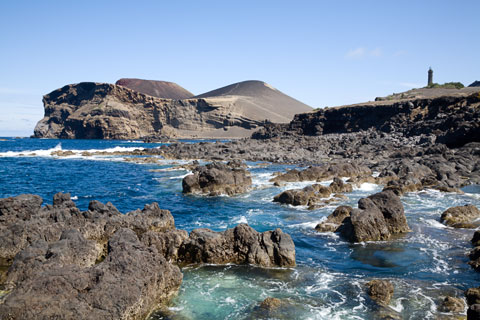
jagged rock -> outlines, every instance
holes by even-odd
[[[324,222],[317,225],[316,230],[322,232],[333,230],[340,233],[341,236],[352,242],[387,240],[393,234],[409,232],[410,228],[408,226],[400,198],[391,191],[383,191],[365,198],[360,199],[358,203],[358,209],[352,209],[349,207],[338,207]]]
[[[349,206],[340,206],[335,209],[333,213],[328,216],[327,219],[318,224],[315,228],[316,231],[321,232],[336,232],[346,218],[350,217],[350,214],[353,209]]]
[[[247,192],[251,186],[252,182],[249,172],[237,162],[230,162],[226,164],[219,162],[214,162],[203,166],[198,166],[193,170],[193,174],[188,175],[182,180],[183,193],[197,193],[206,194],[210,196],[214,196],[222,194],[231,195]]]
[[[297,114],[287,127],[281,127],[277,130],[270,130],[270,135],[262,134],[256,136],[269,137],[288,133],[301,135],[316,135],[355,132],[372,129],[383,132],[400,132],[406,136],[415,136],[435,134],[437,137],[436,141],[452,147],[459,147],[473,141],[479,141],[480,120],[480,113],[478,107],[480,103],[480,97],[476,88],[466,88],[449,95],[440,95],[429,98],[418,98],[414,97],[407,100],[380,101],[333,108],[326,108],[310,113]]]
[[[446,225],[457,228],[475,228],[478,224],[474,224],[474,220],[480,218],[480,210],[476,206],[472,205],[466,205],[460,206],[452,207],[443,212],[441,216],[440,221]]]
[[[447,296],[442,302],[440,306],[439,307],[439,311],[444,312],[450,312],[455,313],[464,312],[465,308],[465,303],[463,299],[449,296]]]
[[[95,265],[96,252],[92,241],[85,240],[78,231],[67,231],[58,242],[48,243],[37,243],[25,249],[16,257],[11,273],[15,287],[4,299],[0,307],[0,317],[12,319],[45,319],[57,317],[83,319],[140,319],[149,314],[160,302],[164,301],[177,290],[183,278],[178,268],[168,263],[163,256],[141,244],[133,231],[129,229],[119,229],[108,242],[108,255],[105,260]],[[23,305],[28,300],[28,309]],[[79,251],[85,254],[78,255]],[[24,264],[21,268],[18,264]]]
[[[335,177],[333,182],[328,187],[318,184],[311,185],[306,187],[302,189],[292,189],[284,191],[274,197],[273,201],[278,202],[284,204],[290,204],[295,206],[304,205],[314,206],[323,199],[330,197],[332,193],[352,192],[353,188],[351,184],[345,183],[339,178]],[[337,194],[336,197],[340,197]]]
[[[191,232],[189,237],[182,245],[179,252],[181,262],[186,263],[204,263],[223,264],[227,263],[244,264],[254,264],[266,267],[278,266],[285,267],[295,266],[295,249],[294,244],[290,236],[277,229],[260,233],[257,232],[246,224],[240,224],[232,229],[228,229],[223,232],[215,232],[209,229],[196,229]]]
[[[184,230],[171,230],[161,233],[149,231],[143,234],[141,240],[147,247],[153,246],[169,261],[177,261],[179,258],[179,250],[183,242],[188,239],[188,233]]]
[[[474,304],[470,306],[467,311],[467,320],[476,320],[480,319],[480,304]]]
[[[389,304],[394,292],[394,287],[391,281],[374,279],[366,284],[367,288],[367,292],[371,299],[377,303],[381,305],[387,305]]]
[[[173,217],[168,210],[161,210],[156,203],[145,205],[144,209],[122,214],[110,203],[105,204],[91,200],[87,211],[80,211],[68,194],[59,193],[54,196],[53,205],[41,206],[43,200],[38,196],[24,195],[0,200],[0,261],[2,267],[9,266],[8,272],[0,277],[1,283],[7,290],[0,304],[0,319],[50,319],[54,318],[99,319],[142,319],[177,291],[183,278],[180,269],[172,263],[200,263],[204,262],[225,263],[249,263],[267,267],[295,265],[295,250],[293,240],[279,229],[260,233],[243,224],[219,234],[224,247],[216,247],[215,236],[202,238],[202,230],[193,231],[189,238],[187,231],[175,229]]]
[[[371,170],[367,167],[359,165],[354,162],[346,162],[342,163],[338,163],[319,166],[312,166],[300,171],[296,169],[290,170],[271,179],[270,182],[287,182],[310,181],[321,181],[331,179],[335,177],[362,177],[371,175]]]

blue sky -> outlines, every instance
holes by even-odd
[[[429,65],[434,69],[434,82],[460,81],[466,85],[480,78],[479,1],[259,1],[47,1],[12,1],[0,2],[0,135],[31,135],[36,122],[43,117],[42,95],[67,84],[84,81],[113,82],[122,77],[128,77],[172,81],[197,94],[243,80],[262,80],[291,96],[314,107],[333,106],[372,100],[376,97],[425,85]]]

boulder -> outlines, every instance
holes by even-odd
[[[182,245],[179,252],[180,257],[179,262],[186,263],[200,263],[223,264],[227,263],[242,264],[253,264],[265,267],[272,267],[276,266],[285,267],[290,267],[295,266],[295,249],[294,244],[290,236],[284,233],[279,229],[259,233],[252,228],[245,224],[240,224],[232,229],[228,229],[223,232],[216,232],[209,229],[196,229],[191,232],[189,237]]]
[[[410,231],[406,219],[403,206],[399,197],[392,191],[383,191],[365,198],[360,199],[358,203],[358,210],[343,206],[339,207],[323,222],[316,226],[316,230],[320,232],[332,231],[339,232],[341,236],[352,242],[356,242],[386,240],[393,234],[405,233]]]
[[[313,206],[322,201],[326,203],[330,202],[331,200],[327,200],[334,192],[336,199],[340,197],[339,193],[348,192],[352,192],[353,188],[351,184],[345,183],[339,178],[335,177],[329,187],[326,187],[320,184],[316,184],[300,189],[290,189],[282,192],[274,197],[273,201],[285,204],[289,204],[295,206],[304,205]]]
[[[452,207],[443,212],[441,216],[440,221],[446,225],[457,228],[474,228],[480,224],[473,221],[480,218],[480,210],[476,206],[472,205],[465,205],[461,206]]]
[[[439,311],[444,312],[457,313],[464,312],[465,308],[465,303],[463,299],[449,296],[447,296],[442,302],[440,306],[439,307]]]
[[[325,220],[318,224],[315,228],[316,231],[321,232],[336,232],[337,230],[345,219],[350,216],[350,214],[353,209],[349,206],[340,206],[335,209],[333,213],[328,216]]]
[[[205,166],[198,166],[193,170],[193,174],[188,175],[182,180],[183,194],[196,193],[205,194],[211,196],[215,196],[223,194],[229,195],[233,195],[247,192],[252,184],[251,176],[247,170],[237,162],[233,161],[226,164],[219,162],[215,162],[208,164]]]
[[[466,290],[465,294],[468,306],[469,305],[480,304],[480,287],[476,287],[478,288],[470,288]]]
[[[480,304],[474,304],[470,306],[467,311],[467,320],[476,320],[480,319]]]
[[[248,320],[265,319],[279,319],[284,320],[292,319],[295,315],[295,310],[293,307],[293,303],[287,299],[282,299],[269,297],[264,300],[258,305],[254,307],[252,312],[247,318]]]
[[[377,303],[381,305],[388,305],[390,302],[394,292],[394,287],[391,281],[374,279],[366,284],[367,288],[367,292],[371,299]]]

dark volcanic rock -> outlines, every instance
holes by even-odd
[[[452,207],[443,212],[441,216],[440,221],[446,225],[457,228],[475,228],[478,224],[474,224],[474,220],[480,218],[480,210],[476,206],[472,205],[466,205],[460,206]]]
[[[45,319],[57,317],[83,319],[142,319],[147,315],[161,302],[166,300],[181,284],[182,276],[179,269],[167,262],[163,256],[141,244],[133,230],[120,228],[108,242],[108,257],[102,262],[94,266],[96,255],[95,246],[91,240],[86,248],[82,248],[86,241],[80,233],[71,232],[57,242],[50,244],[37,244],[22,251],[16,259],[11,271],[15,287],[0,307],[0,316],[15,319]],[[28,301],[28,307],[24,306],[24,301]],[[25,266],[18,267],[17,261]],[[78,252],[84,252],[79,257]],[[20,276],[15,272],[19,270]]]
[[[470,252],[469,256],[470,262],[469,260],[468,264],[477,271],[480,271],[480,231],[475,231],[475,232],[471,241],[473,245],[475,248]],[[478,290],[478,295],[480,298],[480,290],[476,289],[474,290]],[[480,303],[480,299],[479,297],[479,302],[477,303]],[[470,289],[468,290],[472,290],[474,289]]]
[[[467,311],[467,320],[476,320],[480,319],[480,304],[474,304],[470,306]]]
[[[455,313],[464,312],[465,308],[465,303],[463,299],[449,296],[447,296],[442,302],[440,306],[439,307],[439,311],[444,312],[451,312]]]
[[[183,193],[197,193],[206,194],[210,196],[214,196],[222,194],[233,195],[240,193],[244,193],[251,187],[252,181],[249,173],[243,166],[241,162],[236,161],[232,161],[226,164],[219,162],[215,162],[208,164],[205,166],[198,166],[193,170],[193,174],[187,176],[182,180]]]
[[[472,94],[473,90],[464,90],[464,93],[458,93],[454,95],[429,98],[394,101],[383,101],[332,108],[324,108],[312,113],[297,114],[289,125],[287,132],[303,135],[322,135],[334,133],[345,133],[373,129],[384,132],[400,132],[406,136],[415,136],[435,134],[438,142],[443,143],[451,147],[460,147],[467,143],[480,141],[480,95],[476,92]],[[284,134],[270,129],[270,137]],[[267,133],[255,135],[265,137]]]
[[[466,298],[467,300],[467,304],[470,305],[476,304],[480,304],[480,287],[476,288],[469,288],[465,293]]]
[[[469,320],[473,320],[480,319],[480,287],[476,288],[469,288],[465,293],[467,303],[469,307],[467,311],[467,319]]]
[[[480,81],[476,80],[478,81],[475,81],[468,86],[469,87],[480,87]]]
[[[338,208],[323,222],[316,226],[316,230],[321,232],[332,231],[339,232],[341,236],[352,242],[356,242],[386,240],[393,234],[404,233],[411,231],[408,226],[400,198],[391,191],[383,191],[364,198],[360,199],[358,203],[358,209],[342,206]]]
[[[304,205],[314,206],[323,199],[330,197],[332,193],[337,193],[352,192],[353,188],[351,184],[345,183],[339,178],[335,177],[333,182],[328,187],[318,184],[311,185],[306,187],[302,189],[292,189],[284,191],[274,197],[273,201],[278,202],[284,204],[290,204],[295,206]],[[333,199],[323,200],[328,203]]]
[[[188,240],[184,242],[180,250],[181,262],[186,263],[204,263],[223,264],[227,263],[244,264],[254,264],[266,267],[278,266],[287,267],[295,266],[295,251],[294,244],[290,236],[284,233],[279,229],[262,233],[257,232],[246,224],[241,224],[236,227],[222,232],[215,232],[209,229],[196,229],[191,232]]]
[[[393,284],[389,281],[385,280],[380,280],[376,279],[372,280],[366,284],[367,288],[367,292],[371,299],[377,303],[383,305],[387,305],[389,304],[394,292],[394,288]]]
[[[6,276],[2,275],[0,284],[7,289],[7,294],[3,296],[0,305],[0,319],[143,319],[178,290],[182,280],[182,274],[174,262],[203,263],[209,257],[219,263],[250,263],[265,266],[295,266],[295,248],[290,236],[277,230],[258,233],[244,224],[222,233],[230,251],[228,256],[211,242],[203,243],[194,231],[189,239],[186,231],[175,229],[173,218],[169,211],[160,209],[156,203],[145,205],[144,209],[122,214],[111,203],[103,204],[97,201],[90,202],[88,210],[82,212],[76,207],[69,194],[58,193],[54,196],[53,204],[41,207],[42,199],[38,196],[24,195],[0,200],[0,261],[2,267],[9,266]]]
[[[285,320],[294,318],[296,316],[294,308],[291,307],[293,306],[292,302],[286,299],[282,299],[270,297],[268,297],[253,309],[253,312],[247,318],[248,320],[267,319],[276,319]]]
[[[310,181],[321,181],[331,179],[335,177],[362,177],[369,176],[372,174],[371,170],[367,167],[359,165],[356,163],[343,162],[341,163],[337,163],[318,166],[312,166],[306,169],[300,171],[295,169],[290,170],[271,179],[272,182],[287,182]]]
[[[321,232],[336,232],[346,218],[350,217],[350,214],[353,209],[349,206],[340,206],[335,209],[333,213],[328,216],[326,220],[318,224],[315,228],[316,231]]]

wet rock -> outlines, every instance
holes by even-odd
[[[390,302],[394,292],[394,287],[391,281],[374,279],[366,284],[367,288],[367,292],[371,299],[377,303],[381,305],[388,305]]]
[[[0,263],[9,265],[8,273],[2,275],[2,285],[8,290],[0,305],[0,318],[17,319],[31,318],[128,319],[141,319],[176,292],[182,280],[182,275],[178,267],[172,263],[179,261],[183,263],[249,263],[267,267],[295,265],[295,250],[293,240],[279,229],[260,233],[243,224],[222,233],[194,229],[190,236],[186,231],[175,229],[173,218],[169,211],[160,209],[156,203],[146,205],[143,209],[122,214],[110,203],[90,202],[87,211],[79,211],[69,194],[57,193],[52,204],[41,207],[42,199],[36,196],[24,195],[0,200],[0,240]],[[25,300],[29,306],[25,308]]]
[[[313,203],[315,198],[315,193],[313,190],[297,189],[290,189],[292,190],[287,190],[275,196],[273,200],[274,202],[278,202],[284,204],[290,204],[294,206],[308,205]]]
[[[469,288],[465,293],[466,298],[468,306],[469,305],[480,304],[480,287],[476,287],[478,288]]]
[[[443,312],[447,312],[456,313],[464,312],[465,308],[465,303],[463,299],[449,296],[447,296],[442,302],[439,307],[439,311]]]
[[[470,306],[467,311],[467,320],[475,320],[480,319],[480,304],[474,304]]]
[[[335,177],[357,177],[368,176],[372,174],[371,170],[367,167],[359,165],[354,162],[344,162],[340,163],[337,163],[320,166],[311,166],[306,169],[300,171],[295,169],[290,170],[283,174],[281,174],[269,181],[273,182],[288,182],[311,181],[321,181],[331,179]]]
[[[480,217],[480,210],[476,206],[472,205],[465,205],[461,206],[452,207],[443,212],[441,216],[440,221],[446,225],[453,227],[460,228],[473,228],[479,224],[473,222]]]
[[[334,193],[348,192],[352,192],[353,188],[351,184],[345,183],[339,178],[335,177],[333,182],[328,187],[318,184],[311,185],[306,187],[302,189],[293,189],[287,190],[275,196],[273,200],[274,202],[278,202],[284,204],[289,204],[295,206],[303,205],[314,206],[318,203],[323,201],[323,202],[327,201],[325,199],[330,197]],[[341,195],[336,195],[337,198],[341,197]]]
[[[215,162],[208,164],[205,166],[199,166],[194,169],[192,174],[185,177],[182,182],[183,192],[186,193],[199,193],[214,196],[222,194],[233,195],[247,192],[250,187],[251,187],[252,181],[249,173],[239,161],[233,161],[226,164],[219,162]]]
[[[337,230],[345,219],[350,216],[350,214],[353,209],[349,206],[340,206],[335,209],[333,213],[328,216],[326,220],[318,224],[315,228],[316,231],[321,232],[336,232]]]
[[[289,300],[270,297],[268,297],[253,309],[253,311],[247,319],[292,319],[293,313],[294,312],[292,303]]]
[[[473,246],[477,247],[475,246],[480,246],[480,231],[475,231],[475,232],[471,241],[473,245]]]
[[[340,235],[352,242],[375,241],[389,239],[392,234],[405,233],[410,231],[406,219],[400,198],[391,191],[383,191],[365,198],[360,199],[358,203],[358,209],[351,210],[350,215],[345,217],[340,226],[336,231],[340,232]]]
[[[277,309],[286,303],[286,302],[282,300],[277,298],[270,297],[268,298],[267,298],[260,303],[259,307],[266,310],[273,310]]]
[[[245,224],[241,224],[232,229],[228,229],[223,232],[215,232],[209,229],[196,229],[191,232],[189,237],[182,245],[179,252],[179,261],[185,263],[204,263],[223,264],[227,263],[242,264],[254,264],[265,267],[272,267],[274,266],[287,267],[295,266],[295,249],[294,244],[290,236],[284,233],[279,229],[259,233],[252,228]]]

